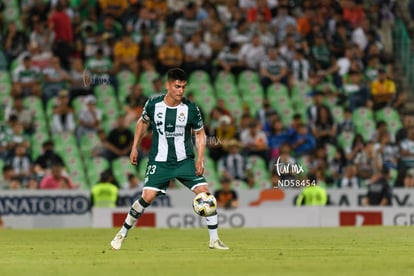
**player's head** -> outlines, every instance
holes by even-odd
[[[181,102],[187,83],[187,76],[185,72],[181,69],[179,68],[173,68],[168,71],[167,78],[166,87],[167,91],[168,91],[166,96],[169,100],[170,101],[174,103],[178,103]]]

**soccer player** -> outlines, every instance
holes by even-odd
[[[137,165],[138,155],[137,149],[149,124],[151,124],[153,135],[142,196],[133,203],[122,227],[111,242],[111,247],[115,250],[119,250],[129,231],[135,224],[144,211],[153,201],[158,194],[165,193],[170,180],[175,178],[196,194],[209,191],[208,184],[203,176],[204,169],[203,162],[206,143],[206,139],[202,117],[197,105],[183,97],[187,82],[187,75],[182,69],[174,68],[168,71],[168,78],[166,84],[167,94],[150,98],[146,103],[142,114],[136,125],[133,144],[130,156],[130,160],[133,165]],[[225,250],[229,248],[219,239],[217,213],[206,218],[210,237],[209,248]],[[191,140],[192,130],[195,134],[197,153],[197,158],[194,162],[193,144]]]

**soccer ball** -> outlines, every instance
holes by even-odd
[[[215,198],[211,193],[205,192],[203,192],[196,195],[193,201],[193,209],[195,213],[201,216],[209,216],[215,213],[215,212],[217,208],[217,203]]]

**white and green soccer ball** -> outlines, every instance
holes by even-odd
[[[208,216],[213,215],[216,211],[217,207],[217,203],[215,198],[211,193],[207,192],[203,192],[196,195],[193,201],[193,208],[196,214],[197,214],[201,216]]]

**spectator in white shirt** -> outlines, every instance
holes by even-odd
[[[310,65],[309,61],[305,58],[304,51],[301,49],[297,49],[294,54],[294,58],[291,64],[291,69],[292,75],[295,81],[306,82],[308,81],[310,72]]]
[[[190,3],[188,4],[187,4],[183,11],[183,17],[179,18],[175,21],[174,28],[175,31],[183,37],[184,41],[188,41],[192,36],[194,34],[199,31],[200,31],[201,27],[201,23],[197,20],[196,15],[197,11],[196,6],[194,3]]]
[[[243,131],[240,136],[242,144],[244,149],[248,155],[256,155],[262,157],[268,163],[269,159],[268,153],[269,149],[266,133],[260,129],[260,123],[254,120],[249,124],[249,128]]]
[[[58,57],[53,57],[51,61],[51,65],[43,70],[43,74],[45,79],[45,83],[43,89],[43,99],[46,103],[50,99],[57,95],[59,91],[65,88],[66,83],[70,81],[70,76],[61,66],[60,61]]]
[[[366,50],[365,49],[368,45],[368,37],[367,37],[369,30],[370,24],[368,19],[365,19],[361,21],[360,26],[354,29],[351,36],[352,42],[358,45],[359,49],[362,51]]]
[[[407,138],[406,138],[400,142],[400,151],[401,159],[405,167],[410,168],[414,168],[414,127],[412,127],[408,130],[407,134]]]
[[[54,99],[57,100],[53,109],[52,126],[52,132],[55,133],[69,132],[71,133],[75,130],[75,126],[74,113],[73,108],[69,104],[69,92],[66,90],[60,90],[59,93],[58,98]]]
[[[85,107],[83,108],[78,116],[78,126],[76,132],[77,138],[79,142],[83,135],[90,133],[97,133],[97,129],[99,128],[102,117],[102,112],[96,108],[96,100],[94,96],[90,95],[85,98]]]
[[[275,30],[276,34],[277,41],[279,42],[283,42],[286,36],[286,28],[288,25],[292,25],[296,26],[296,19],[288,14],[288,8],[285,6],[280,6],[278,9],[277,17],[272,20],[271,24]]]
[[[347,188],[358,189],[361,185],[361,179],[357,176],[357,172],[355,166],[356,165],[348,165],[345,170],[344,176],[338,181],[338,187],[341,188]]]
[[[209,45],[202,41],[200,33],[196,33],[191,36],[191,41],[186,43],[184,49],[184,63],[183,65],[188,74],[196,70],[203,70],[210,73],[210,68],[212,51]]]
[[[261,62],[266,55],[265,48],[260,42],[260,37],[257,33],[256,35],[254,35],[250,43],[244,44],[240,50],[239,55],[239,57],[242,63],[245,67],[247,69],[255,71],[259,70]]]
[[[229,47],[225,47],[219,54],[217,60],[217,64],[218,70],[222,70],[226,72],[226,73],[230,72],[236,76],[241,72],[243,68],[239,59],[239,51],[240,47],[237,43],[231,42],[233,43],[230,43]]]
[[[239,44],[243,44],[247,43],[251,41],[252,35],[249,22],[244,18],[243,18],[238,21],[236,26],[231,29],[228,34],[230,42],[234,42]]]
[[[282,83],[287,84],[287,74],[288,72],[286,62],[279,56],[277,48],[269,48],[267,56],[261,61],[260,66],[260,72],[261,82],[264,89],[266,92],[269,85],[277,83]]]

